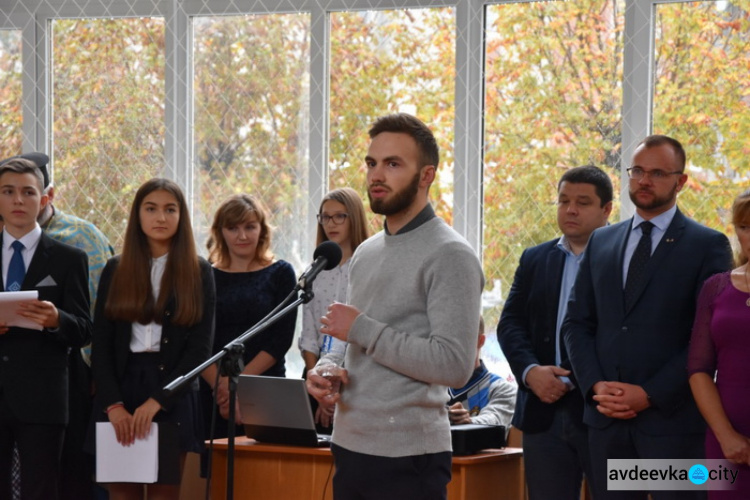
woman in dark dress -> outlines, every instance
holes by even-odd
[[[216,212],[208,244],[209,260],[213,265],[217,294],[216,317],[216,331],[213,347],[214,353],[259,322],[291,293],[296,283],[295,272],[290,264],[282,260],[275,260],[270,250],[271,234],[266,210],[258,200],[246,195],[235,195],[224,202]],[[296,311],[293,311],[245,343],[243,374],[285,377],[285,355],[292,343],[296,321]],[[228,378],[221,376],[216,387],[216,405],[222,418],[216,418],[215,438],[226,437],[229,404]],[[212,397],[218,370],[215,365],[204,370],[201,390],[207,439],[214,405]],[[235,421],[239,424],[239,405],[236,405]]]
[[[733,222],[739,243],[738,267],[729,272],[715,275],[706,280],[699,297],[690,347],[688,365],[691,389],[697,404],[709,427],[706,432],[706,459],[726,459],[732,468],[740,468],[732,490],[726,491],[709,490],[709,499],[750,499],[750,371],[747,366],[750,359],[750,268],[747,263],[750,256],[750,191],[746,191],[735,200],[733,207]]]

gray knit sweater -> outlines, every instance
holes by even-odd
[[[440,218],[435,217],[411,231],[395,235],[377,234],[358,247],[351,261],[349,288],[349,302],[361,311],[350,331],[345,365],[349,373],[349,384],[345,387],[336,409],[333,442],[351,451],[380,456],[394,457],[451,451],[449,420],[446,409],[447,387],[462,387],[473,372],[480,308],[480,297],[484,281],[481,266],[475,253],[466,242]]]

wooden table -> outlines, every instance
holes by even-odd
[[[240,437],[235,440],[235,476],[234,499],[251,498],[255,500],[332,500],[333,459],[329,448],[313,448],[278,445],[261,444],[245,437]],[[452,480],[448,486],[448,500],[473,500],[489,498],[522,499],[524,490],[522,462],[522,451],[519,447],[493,450],[485,450],[480,454],[453,457]],[[222,500],[226,497],[227,439],[215,440],[212,473],[212,500]]]
[[[525,482],[523,470],[522,449],[518,448],[505,448],[501,449],[484,450],[478,454],[463,456],[454,456],[452,464],[452,479],[448,486],[448,500],[467,500],[494,499],[523,500],[525,495]]]

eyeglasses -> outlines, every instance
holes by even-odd
[[[667,179],[671,175],[683,175],[683,172],[669,172],[659,169],[655,169],[647,171],[640,167],[632,167],[627,169],[627,172],[630,178],[634,180],[640,180],[645,177],[649,177],[653,180],[663,180]]]
[[[339,225],[343,224],[346,220],[349,214],[343,213],[337,213],[333,215],[321,214],[317,214],[317,220],[320,225],[325,225],[332,221],[333,221],[335,225]]]

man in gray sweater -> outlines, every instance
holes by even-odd
[[[337,499],[444,499],[451,474],[451,437],[447,408],[447,387],[463,387],[473,372],[483,279],[480,261],[465,240],[436,215],[428,201],[428,190],[435,177],[439,159],[438,147],[432,132],[419,120],[405,113],[380,117],[369,131],[371,142],[366,159],[368,194],[372,211],[385,216],[384,230],[359,245],[350,263],[349,304],[333,303],[323,318],[321,332],[349,342],[344,365],[343,388],[339,394],[331,394],[332,384],[312,370],[308,375],[308,391],[323,404],[336,403],[332,451],[335,459],[334,494]]]

